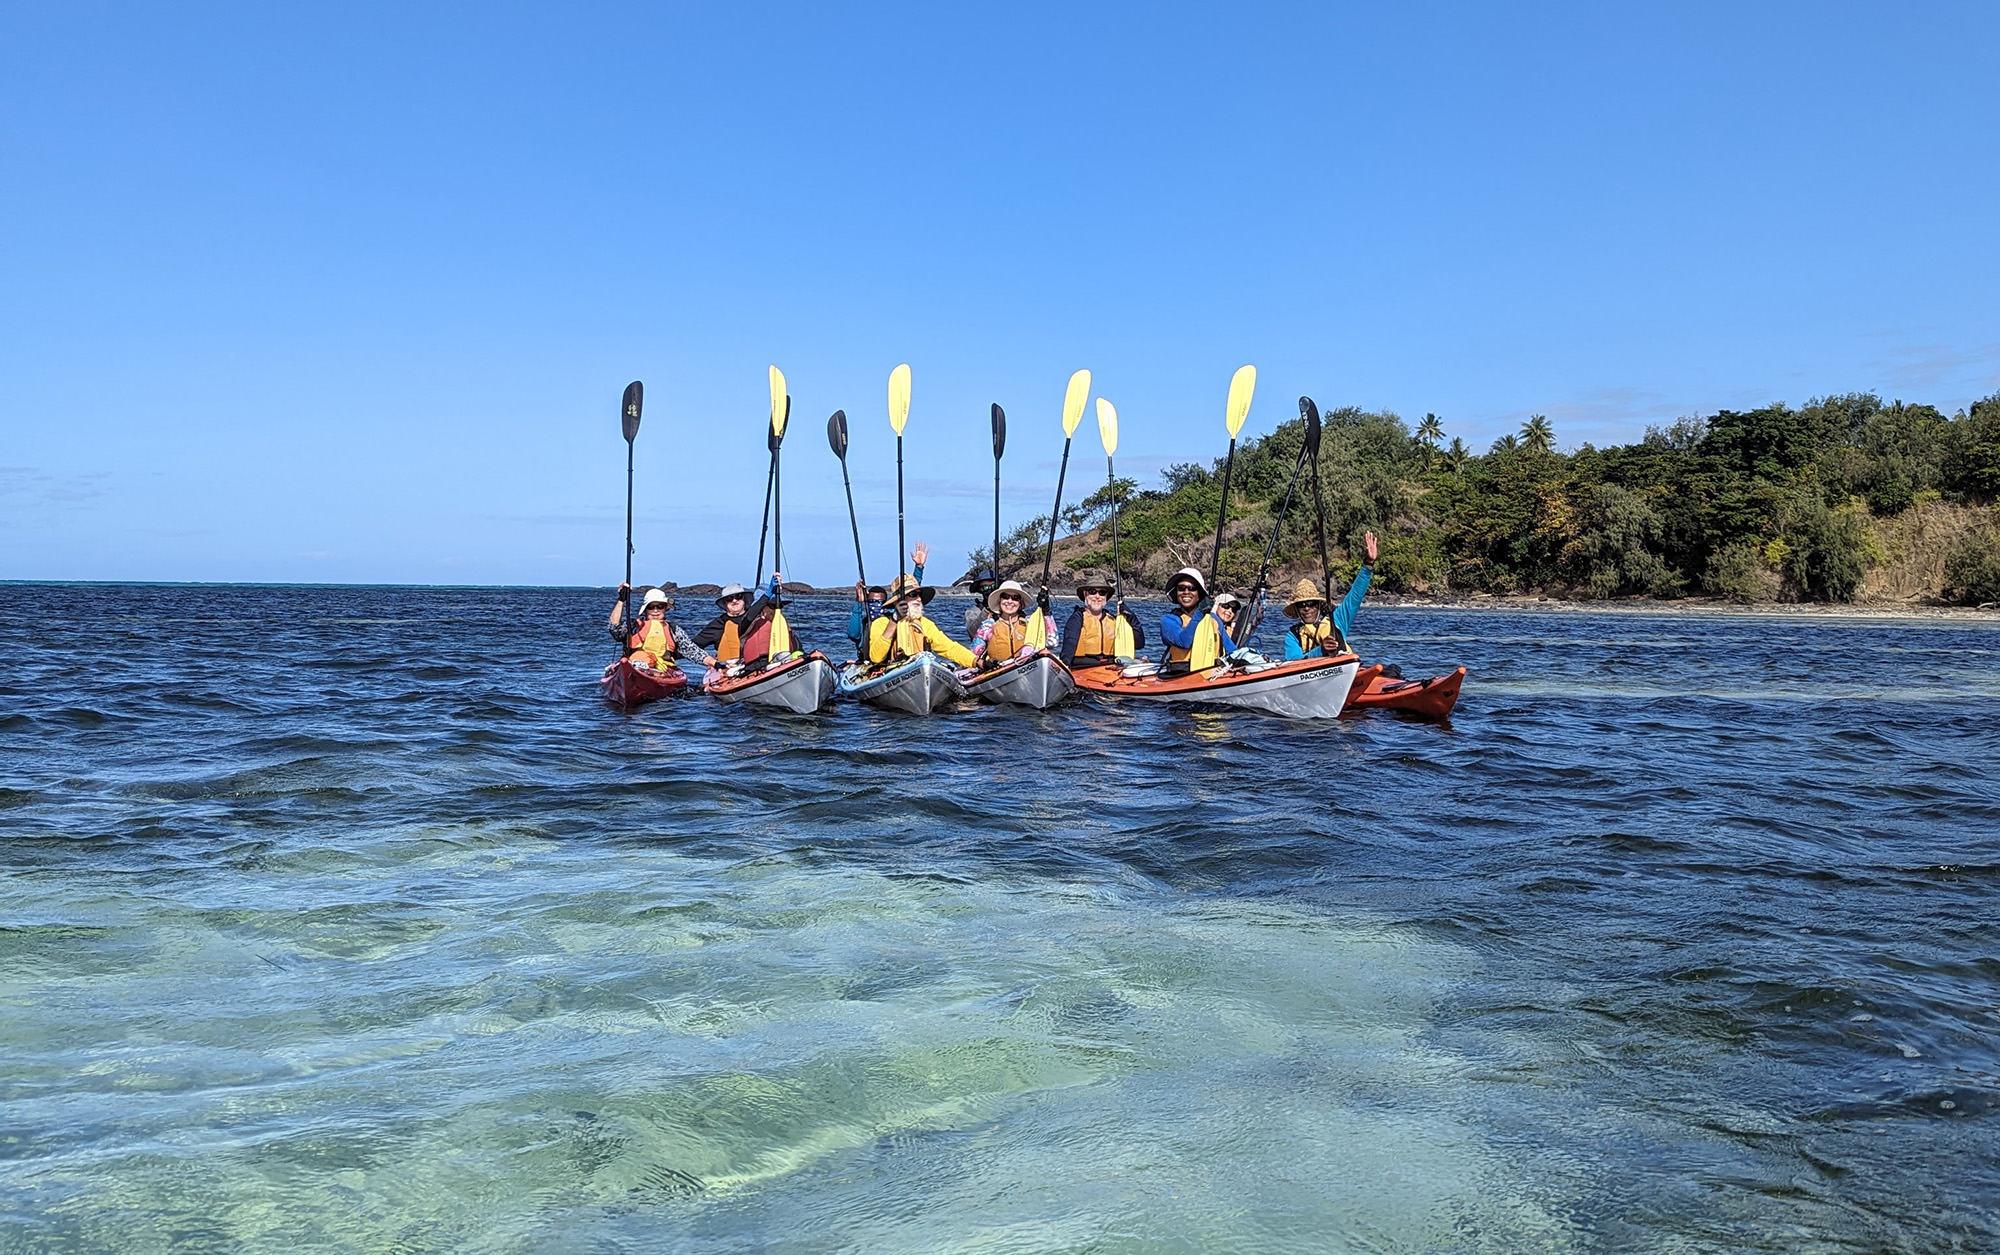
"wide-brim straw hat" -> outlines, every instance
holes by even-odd
[[[913,576],[901,574],[888,587],[886,600],[891,603],[900,603],[913,593],[919,596],[926,605],[932,601],[936,594],[935,587],[919,585]]]
[[[1206,597],[1208,592],[1205,579],[1200,571],[1190,566],[1179,570],[1167,581],[1166,590],[1171,597],[1176,585],[1184,580],[1191,582],[1202,596]]]
[[[640,607],[641,613],[645,612],[654,605],[659,605],[670,611],[674,605],[674,599],[659,588],[649,589],[645,594]]]
[[[719,594],[715,599],[715,604],[720,607],[725,606],[727,601],[735,597],[743,597],[747,599],[750,591],[738,583],[732,581],[723,587]]]
[[[1284,612],[1288,617],[1299,618],[1298,610],[1307,605],[1318,604],[1324,613],[1329,604],[1315,583],[1310,578],[1302,578],[1297,581],[1292,598],[1284,607]]]
[[[1034,599],[1018,581],[1010,579],[1003,581],[986,596],[986,607],[995,614],[1001,613],[1000,598],[1004,593],[1013,593],[1020,598],[1024,614],[1034,603]]]

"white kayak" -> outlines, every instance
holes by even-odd
[[[1075,693],[1076,685],[1069,668],[1053,654],[1045,650],[1023,659],[1016,659],[988,671],[984,671],[963,684],[966,695],[997,703],[1021,704],[1043,710],[1058,703]]]
[[[828,706],[836,688],[837,676],[835,665],[821,653],[816,651],[760,669],[732,675],[723,670],[712,670],[703,688],[725,704],[741,703],[805,714],[815,713]]]
[[[871,665],[857,663],[847,668],[840,678],[839,693],[862,702],[919,715],[928,714],[965,696],[965,688],[958,679],[955,668],[932,652],[926,651],[889,670],[879,672]]]
[[[1356,655],[1346,654],[1335,657],[1221,666],[1184,676],[1165,677],[1153,666],[1103,666],[1079,670],[1075,675],[1078,686],[1089,692],[1110,696],[1240,707],[1290,718],[1310,719],[1339,717],[1360,666]]]

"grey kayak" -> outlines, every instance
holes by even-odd
[[[868,668],[858,664],[847,669],[842,675],[839,690],[841,694],[866,703],[913,714],[926,715],[965,696],[965,690],[952,666],[933,653],[927,651],[890,670],[871,675]]]
[[[964,685],[966,694],[992,702],[1018,704],[1045,710],[1075,693],[1076,686],[1069,669],[1054,655],[1045,651],[1024,659],[1018,659],[976,676]]]
[[[815,713],[828,705],[836,687],[837,678],[835,665],[817,652],[743,677],[721,679],[705,686],[710,693],[726,704],[740,703],[804,714]]]

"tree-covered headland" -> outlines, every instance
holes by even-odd
[[[1318,459],[1337,574],[1351,576],[1365,529],[1382,537],[1376,587],[1406,594],[1538,594],[1580,598],[1715,596],[1746,602],[1923,599],[1979,604],[2000,600],[2000,393],[1949,417],[1933,407],[1850,394],[1676,421],[1629,445],[1561,452],[1549,420],[1537,415],[1482,453],[1473,453],[1429,414],[1414,429],[1397,415],[1349,408],[1328,412]],[[1110,512],[1120,502],[1119,559],[1127,583],[1156,588],[1180,565],[1208,566],[1221,490],[1221,459],[1170,466],[1153,489],[1120,479],[1065,509],[1056,562],[1064,577],[1112,567]],[[1302,420],[1238,445],[1221,566],[1223,581],[1247,588],[1254,578],[1304,435]],[[1277,545],[1272,583],[1318,570],[1314,510],[1303,480]],[[1046,514],[1001,540],[1006,574],[1039,573]],[[975,569],[988,563],[983,548],[970,556]]]

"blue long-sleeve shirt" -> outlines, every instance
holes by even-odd
[[[1372,579],[1372,567],[1364,564],[1357,573],[1350,588],[1332,614],[1332,621],[1343,645]],[[1307,655],[1295,631],[1288,630],[1285,636],[1285,657],[1287,661],[1302,659]]]
[[[870,616],[869,609],[863,602],[857,601],[852,608],[846,634],[859,648],[866,640],[866,625]],[[912,569],[913,577],[920,586],[924,576],[924,565],[915,565]]]
[[[1220,638],[1220,651],[1224,654],[1232,653],[1235,648],[1226,625],[1209,610],[1195,616],[1183,626],[1178,611],[1171,611],[1163,616],[1161,624],[1162,641],[1166,646],[1192,650],[1196,633],[1204,618],[1215,622]]]

